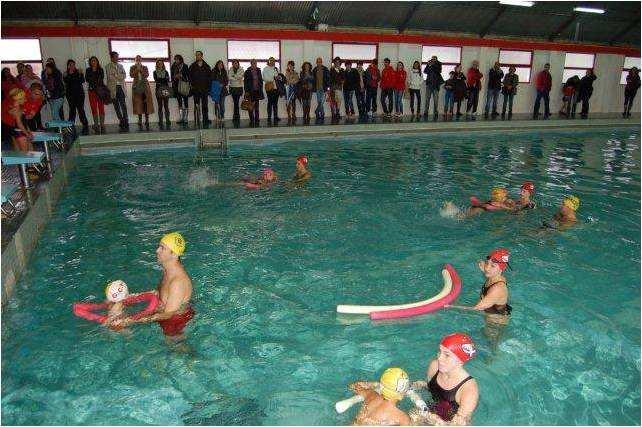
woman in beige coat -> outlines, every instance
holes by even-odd
[[[134,80],[132,84],[132,98],[133,112],[138,115],[138,123],[139,129],[142,129],[142,115],[145,114],[145,126],[148,131],[149,129],[149,115],[154,113],[153,99],[151,89],[148,80],[149,72],[147,67],[142,64],[142,59],[139,54],[135,59],[135,63],[130,69],[130,75]]]

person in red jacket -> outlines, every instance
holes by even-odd
[[[480,90],[482,85],[481,84],[481,79],[483,78],[483,74],[479,70],[479,62],[476,60],[474,60],[471,67],[468,71],[467,75],[468,95],[468,101],[466,111],[467,116],[472,109],[473,116],[476,115]]]
[[[552,77],[549,71],[550,69],[550,64],[546,63],[543,70],[538,73],[535,78],[535,84],[537,93],[534,107],[533,116],[534,119],[538,118],[540,103],[543,97],[544,100],[545,110],[544,119],[548,119],[550,112],[549,103],[550,99],[549,94],[552,87]]]
[[[394,96],[395,100],[395,116],[400,118],[403,114],[403,96],[406,89],[406,84],[407,74],[404,68],[403,62],[399,61],[397,64],[397,68],[395,74]]]
[[[384,58],[384,67],[381,73],[381,102],[385,118],[391,115],[393,103],[393,95],[396,78],[396,72],[390,64],[390,58]]]

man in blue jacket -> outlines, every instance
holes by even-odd
[[[424,74],[426,74],[426,93],[424,117],[428,117],[430,100],[433,96],[433,113],[435,120],[438,116],[438,106],[439,88],[444,81],[441,74],[442,70],[442,64],[438,60],[437,56],[432,56],[432,57],[424,69]]]

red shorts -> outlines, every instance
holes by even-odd
[[[170,318],[165,320],[161,320],[157,322],[160,326],[166,336],[173,336],[181,334],[183,330],[187,324],[194,316],[195,312],[190,306],[185,312],[175,315]]]

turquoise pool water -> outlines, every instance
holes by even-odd
[[[357,408],[337,416],[333,402],[350,396],[345,384],[358,379],[376,379],[387,366],[403,366],[413,379],[421,379],[442,335],[458,330],[471,334],[480,352],[467,368],[479,383],[481,397],[474,424],[640,424],[640,137],[637,128],[594,131],[385,137],[233,146],[227,158],[210,151],[203,158],[190,148],[83,157],[15,293],[2,312],[2,424],[349,424]],[[136,326],[131,334],[117,334],[73,317],[70,304],[86,298],[101,298],[105,282],[121,278],[135,291],[155,287],[160,275],[153,252],[162,233],[179,229],[189,242],[184,264],[194,280],[196,317],[188,328],[187,354],[168,349],[157,325]],[[440,271],[443,263],[452,262],[464,281],[459,303],[474,304],[483,280],[474,263],[491,249],[500,245],[511,249],[513,270],[508,272],[513,317],[498,341],[491,336],[479,314],[446,310],[410,320],[380,323],[337,317],[334,307],[340,303],[403,303],[431,296],[441,288]],[[523,216],[489,215],[462,222],[440,217],[438,210],[445,199],[464,204],[470,194],[485,196],[492,185],[506,185],[514,196],[525,178],[536,182],[538,209]],[[304,189],[277,188],[254,192],[204,184],[234,180],[270,165],[284,178],[294,173],[293,157],[306,152],[314,177]],[[554,213],[562,196],[572,193],[582,198],[578,226],[563,233],[538,233],[538,225]]]

